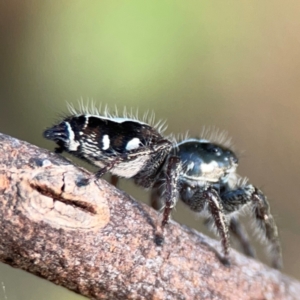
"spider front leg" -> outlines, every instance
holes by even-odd
[[[192,211],[201,213],[205,209],[207,209],[210,215],[206,220],[207,226],[211,220],[221,238],[221,242],[222,244],[224,257],[222,259],[224,263],[228,264],[228,259],[230,246],[227,221],[224,214],[224,210],[222,204],[222,200],[219,195],[219,194],[213,187],[209,186],[200,187],[198,186],[193,187],[189,184],[183,184],[181,188],[181,194],[180,192],[181,199]]]
[[[233,234],[238,241],[245,254],[250,257],[255,257],[255,251],[251,244],[247,233],[244,227],[236,216],[233,216],[229,218],[227,216],[228,227],[231,237]],[[210,229],[214,222],[213,221],[212,217],[207,217],[204,221],[204,225]]]
[[[228,225],[226,222],[221,199],[217,191],[211,187],[203,189],[197,189],[188,204],[192,210],[197,212],[201,212],[204,207],[205,203],[207,203],[209,212],[219,235],[220,235],[223,249],[224,255],[225,260],[228,260],[230,245],[228,231]]]
[[[221,196],[226,213],[230,213],[239,209],[248,203],[252,205],[253,211],[254,216],[259,229],[262,233],[269,247],[270,252],[271,256],[271,262],[273,267],[277,269],[282,268],[282,259],[281,248],[279,240],[277,227],[275,223],[274,219],[270,212],[269,204],[266,198],[262,192],[251,184],[245,185],[234,190],[225,192]]]
[[[251,199],[253,204],[254,212],[257,222],[260,227],[264,232],[266,239],[270,246],[269,252],[270,252],[272,266],[277,269],[281,269],[283,265],[282,260],[282,256],[280,243],[278,234],[278,230],[274,219],[270,212],[269,204],[266,198],[262,192],[256,188],[255,189],[251,196]]]

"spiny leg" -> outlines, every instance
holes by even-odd
[[[247,233],[244,226],[241,224],[237,217],[234,216],[230,218],[229,227],[230,232],[232,233],[239,242],[245,254],[250,257],[255,257],[255,251],[251,244]]]
[[[270,246],[271,262],[273,267],[277,269],[281,269],[283,265],[282,260],[282,256],[280,243],[278,234],[278,230],[274,219],[270,212],[269,204],[266,198],[262,192],[258,188],[253,187],[254,191],[251,196],[251,200],[253,201],[254,209],[254,214],[256,218],[258,224],[264,232],[266,239]]]
[[[170,216],[172,210],[175,205],[178,198],[178,183],[179,175],[181,167],[179,158],[175,156],[173,156],[169,158],[167,167],[166,176],[166,180],[165,201],[164,212],[163,210],[162,231],[167,223],[168,223]]]
[[[223,200],[221,200],[217,191],[210,187],[205,190],[200,192],[195,192],[194,196],[194,200],[193,203],[198,198],[204,200],[208,203],[208,208],[215,225],[218,232],[221,237],[221,241],[225,258],[228,259],[230,245],[228,231],[228,226],[226,222],[221,201]]]
[[[221,242],[222,244],[224,257],[218,256],[224,264],[229,264],[228,258],[230,245],[229,241],[228,228],[223,210],[222,201],[217,191],[211,187],[206,187],[193,189],[189,186],[182,185],[181,194],[181,199],[184,203],[188,205],[191,210],[195,212],[201,212],[206,206],[210,215],[206,220],[206,226],[210,223],[215,226],[217,232],[221,237]]]
[[[239,219],[235,216],[226,219],[229,220],[228,228],[230,232],[230,236],[234,236],[238,241],[239,242],[242,249],[245,254],[250,257],[255,257],[255,251],[251,244],[247,233],[244,226],[240,223]],[[207,217],[204,221],[204,225],[210,230],[213,224],[213,220],[212,217]]]
[[[160,211],[162,207],[162,200],[161,202],[162,196],[162,188],[161,190],[162,183],[163,182],[159,181],[155,183],[151,190],[151,194],[150,199],[151,207],[158,211]],[[157,246],[161,246],[164,242],[164,238],[162,232],[158,232],[160,231],[156,232],[154,239],[155,243]]]
[[[271,258],[271,262],[273,267],[278,269],[282,268],[282,257],[280,244],[279,240],[277,227],[273,218],[270,212],[269,204],[266,198],[261,191],[249,183],[248,185],[240,187],[234,190],[228,191],[221,194],[222,201],[225,211],[228,213],[239,210],[244,204],[252,203],[253,211],[255,219],[259,226],[259,230],[264,233],[264,237],[268,244],[270,248]]]

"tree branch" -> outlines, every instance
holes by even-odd
[[[103,180],[93,181],[82,187],[76,185],[80,178],[88,178],[90,173],[71,164],[65,159],[55,154],[5,135],[0,134],[0,260],[12,266],[23,269],[92,299],[298,299],[300,294],[300,283],[256,261],[231,250],[231,267],[225,267],[218,259],[214,249],[220,250],[219,243],[210,239],[199,233],[171,221],[164,231],[165,241],[161,247],[155,243],[156,226],[160,221],[157,212],[147,206],[135,201]]]

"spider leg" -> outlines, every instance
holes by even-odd
[[[274,219],[270,212],[270,207],[268,202],[266,198],[262,192],[258,189],[254,187],[254,192],[252,193],[251,198],[254,208],[254,214],[256,218],[257,222],[261,229],[264,233],[267,241],[269,243],[272,266],[277,269],[281,269],[283,265],[282,261],[282,257],[281,248],[278,235],[278,230]]]
[[[150,197],[150,203],[151,207],[158,211],[162,208],[162,200],[161,202],[163,192],[161,187],[162,183],[163,182],[159,181],[152,187]]]
[[[204,210],[208,211],[210,215],[206,220],[205,224],[208,225],[211,223],[215,226],[217,232],[220,236],[223,249],[224,258],[224,263],[228,264],[228,260],[230,245],[228,230],[228,226],[227,221],[225,216],[221,198],[219,194],[215,189],[210,186],[202,187],[198,187],[192,190],[190,190],[183,186],[181,193],[181,199],[184,203],[188,205],[191,210],[195,212],[200,212]]]
[[[162,229],[164,229],[165,225],[168,223],[170,216],[172,210],[175,205],[178,198],[178,183],[180,171],[181,169],[180,160],[179,158],[175,156],[171,156],[168,161],[166,173],[166,180],[165,199],[162,224]]]
[[[225,192],[221,196],[223,205],[226,213],[229,213],[240,209],[243,205],[251,203],[253,209],[253,213],[256,221],[258,225],[259,229],[263,234],[264,238],[268,244],[270,252],[271,258],[271,262],[273,267],[278,269],[282,268],[282,259],[281,248],[279,240],[277,227],[275,223],[274,219],[270,212],[269,204],[266,198],[262,192],[251,184],[245,185],[234,190]]]
[[[115,175],[111,175],[110,179],[110,183],[114,186],[117,187],[119,179],[119,177]]]
[[[253,257],[257,256],[255,255],[255,251],[251,244],[247,233],[244,226],[240,223],[239,219],[235,216],[233,216],[230,218],[229,225],[229,229],[230,231],[235,237],[239,242],[243,250],[243,251],[247,256],[255,258]]]
[[[83,178],[77,183],[79,187],[80,186],[86,186],[91,181],[95,179],[97,180],[102,177],[102,176],[108,172],[117,165],[123,161],[124,161],[124,158],[122,157],[117,157],[112,160],[104,167],[99,170],[88,178]],[[112,180],[111,178],[111,183],[116,186]],[[118,177],[116,183],[116,185],[118,181]],[[116,177],[115,175],[114,177]]]
[[[101,177],[112,169],[117,165],[123,161],[127,159],[122,156],[121,156],[113,159],[106,164],[106,166],[97,171],[94,175],[96,178],[97,179],[101,178]]]
[[[59,146],[55,148],[54,151],[55,153],[60,154],[64,152],[64,148],[61,146]]]
[[[227,215],[227,222],[229,222],[228,227],[230,232],[230,236],[234,236],[238,241],[245,254],[250,257],[255,257],[255,251],[251,244],[247,233],[244,226],[242,224],[236,216],[228,217]],[[204,225],[209,229],[211,229],[211,225],[213,224],[213,220],[212,217],[207,217],[204,221]]]
[[[193,203],[199,202],[199,200],[207,202],[209,211],[219,234],[221,237],[221,241],[225,258],[229,257],[230,240],[229,242],[228,227],[223,210],[222,201],[217,191],[210,187],[203,191],[200,190],[196,191],[193,197]]]

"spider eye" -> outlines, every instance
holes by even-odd
[[[218,156],[220,156],[222,153],[222,149],[218,146],[214,144],[208,143],[206,149],[208,152],[216,154]]]
[[[238,164],[238,159],[235,154],[231,151],[230,150],[226,150],[224,153],[225,157],[223,158],[227,161],[229,160],[235,164]]]

